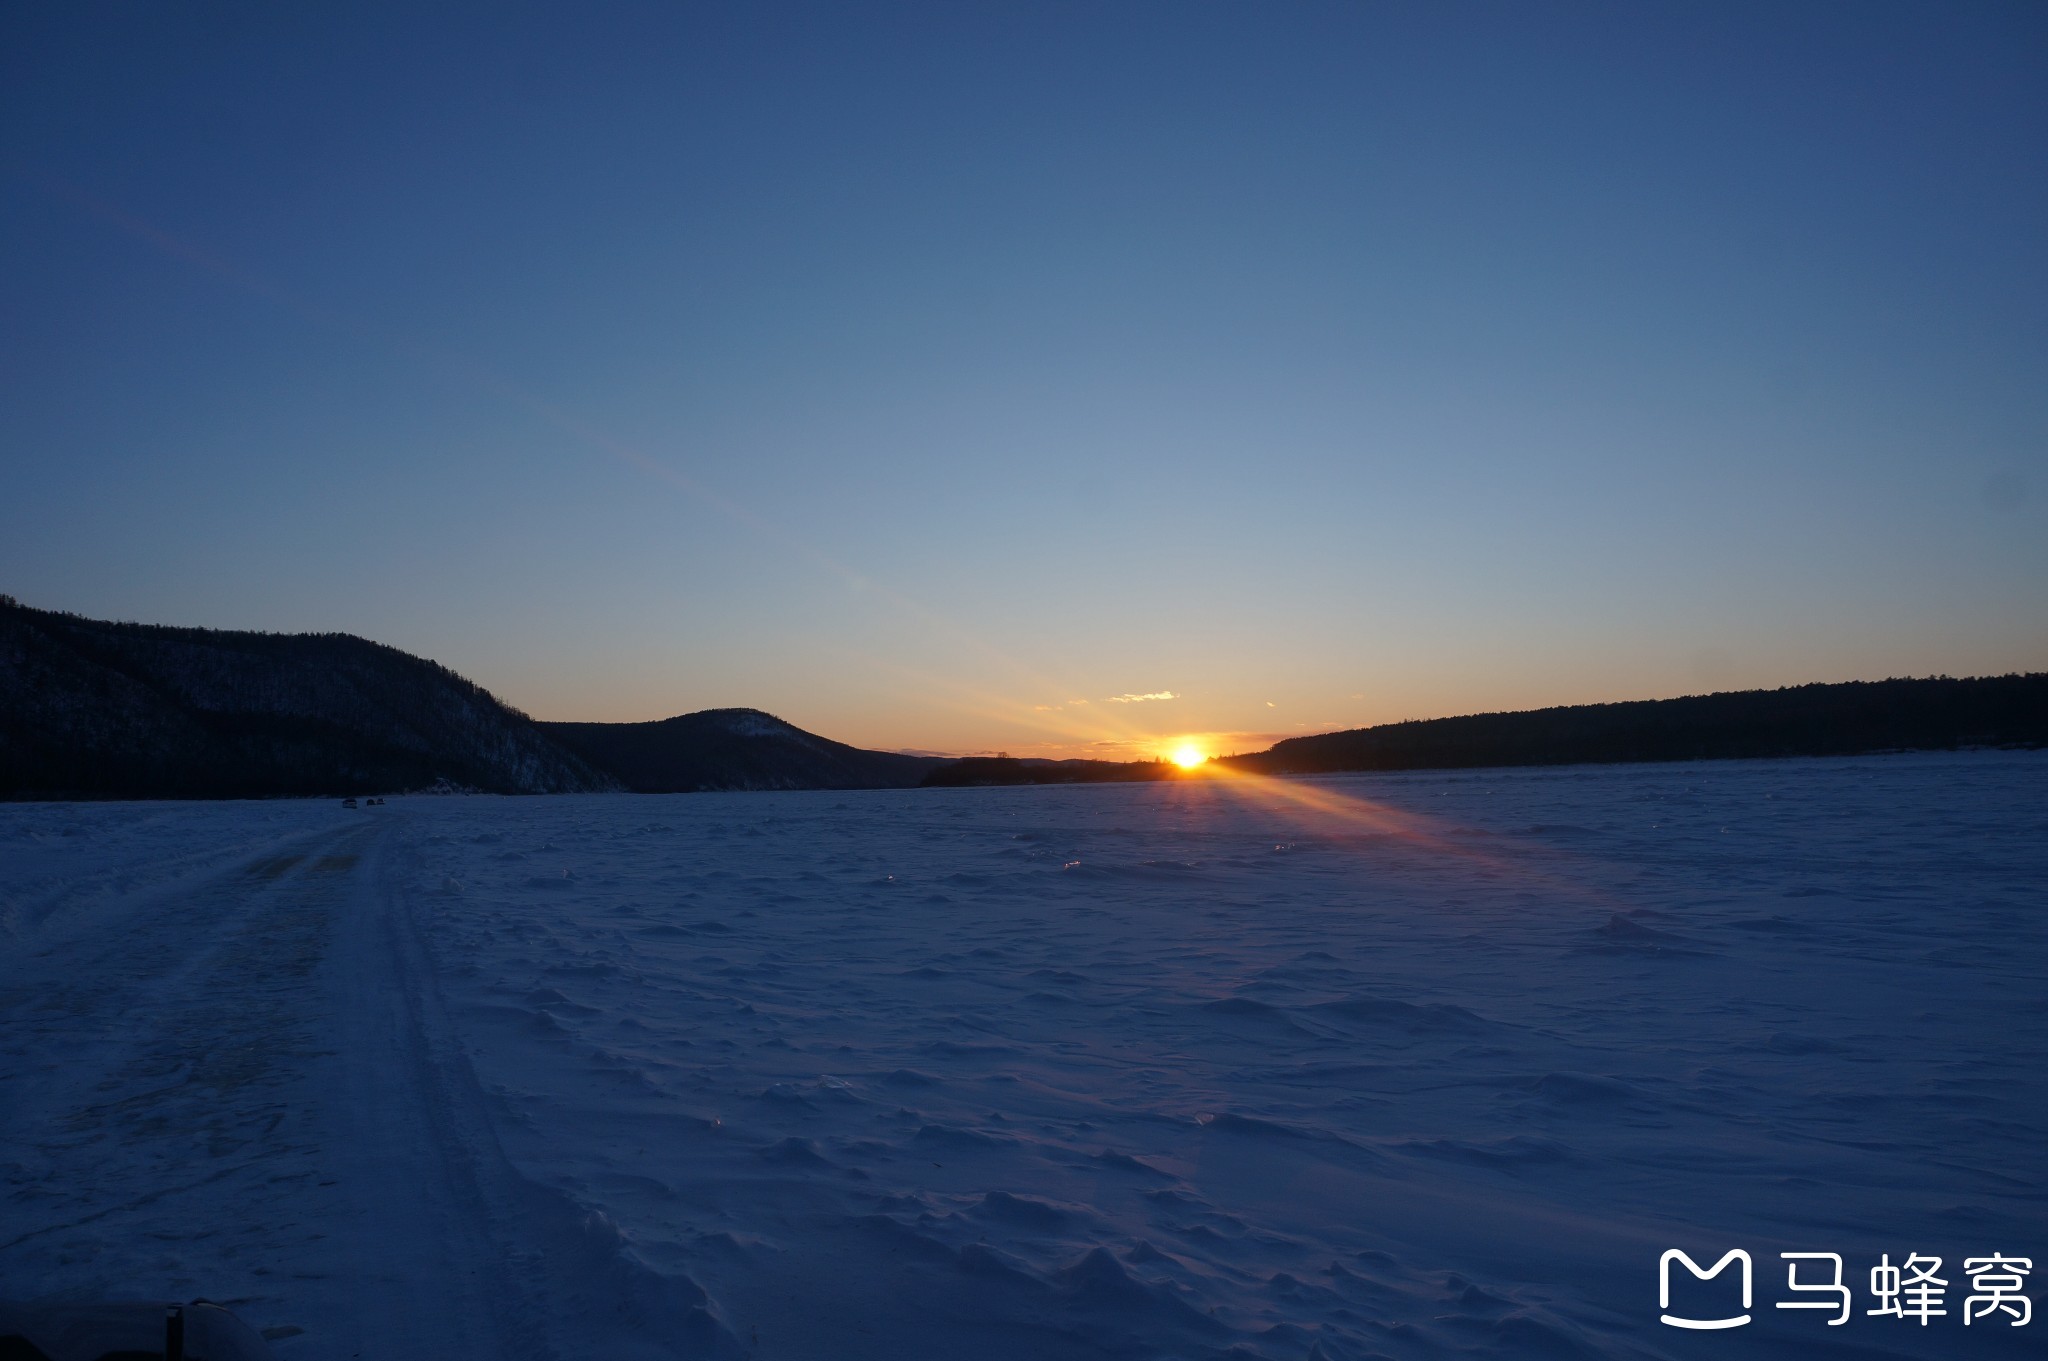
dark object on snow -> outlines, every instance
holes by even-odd
[[[224,1308],[202,1299],[186,1304],[171,1302],[127,1302],[88,1304],[17,1304],[0,1302],[0,1361],[271,1361],[273,1355],[261,1336]]]
[[[358,802],[354,797],[344,798],[341,802],[341,807],[348,809],[354,809],[358,807]]]

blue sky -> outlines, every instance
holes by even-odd
[[[542,718],[631,719],[743,703],[867,746],[1126,754],[1196,733],[1215,748],[1405,717],[1828,680],[2048,668],[2048,11],[2037,5],[1730,5],[1636,5],[12,6],[0,26],[0,587],[35,605],[153,622],[358,633],[439,659]]]

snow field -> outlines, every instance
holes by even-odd
[[[2043,1256],[2041,1065],[2048,1052],[2048,758],[2029,752],[1009,790],[408,800],[346,814],[330,803],[0,807],[0,1016],[7,1039],[0,1084],[0,1295],[210,1295],[278,1334],[279,1356],[1155,1357],[2021,1355],[2039,1332],[1960,1322],[1963,1274],[1951,1269],[1950,1315],[1925,1327],[1867,1316],[1863,1277],[1881,1254]],[[1757,1260],[1756,1321],[1735,1334],[1687,1334],[1658,1323],[1657,1256],[1676,1246],[1704,1263],[1740,1246]],[[1780,1310],[1784,1251],[1837,1251],[1859,1298],[1849,1325]]]

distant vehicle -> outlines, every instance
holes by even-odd
[[[353,809],[358,807],[357,800],[351,796],[342,800],[342,807]]]

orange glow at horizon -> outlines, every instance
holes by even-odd
[[[1171,756],[1173,763],[1184,769],[1192,769],[1205,763],[1208,759],[1207,755],[1191,743],[1184,743],[1175,749]]]

